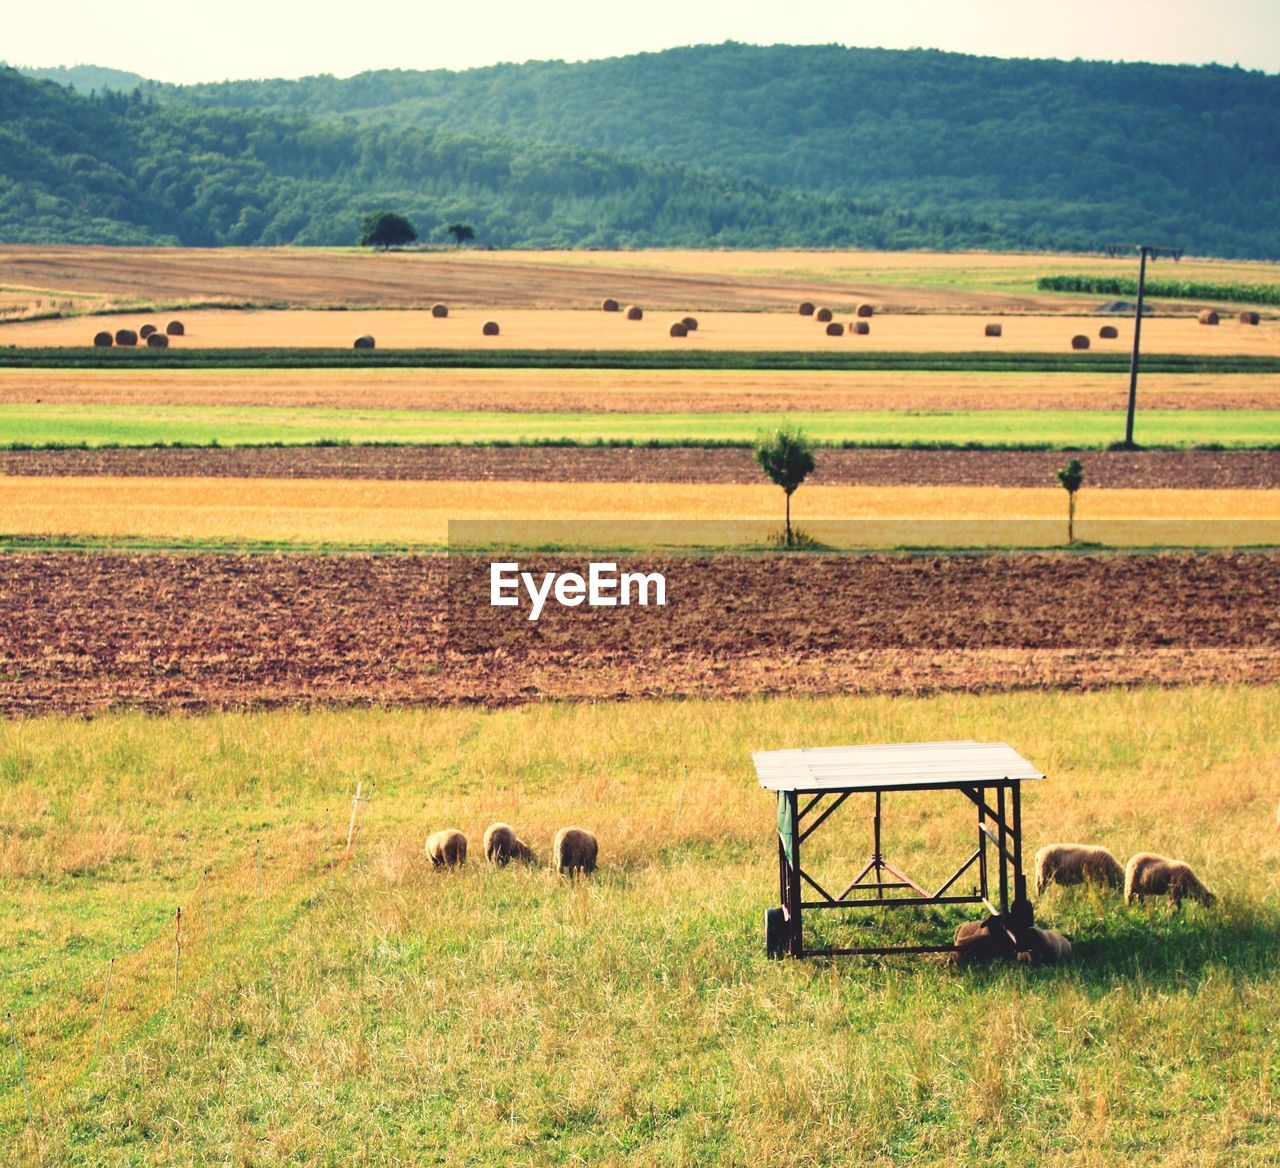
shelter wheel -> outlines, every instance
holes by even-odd
[[[784,910],[780,907],[766,909],[764,917],[766,952],[770,959],[779,959],[785,956],[787,949],[787,931]]]

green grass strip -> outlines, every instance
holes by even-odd
[[[249,348],[204,349],[86,348],[0,348],[0,368],[61,368],[84,369],[139,368],[182,369],[435,368],[684,369],[764,371],[777,370],[851,370],[953,372],[1122,372],[1129,368],[1129,355],[1121,352],[965,352],[937,353],[841,350],[803,351],[660,350],[541,350],[387,349],[364,352],[350,349]],[[1154,373],[1280,373],[1280,357],[1248,354],[1216,355],[1152,354],[1143,358],[1142,369]]]
[[[970,411],[950,413],[862,412],[730,413],[614,413],[608,414],[377,410],[366,411],[269,407],[59,405],[0,404],[0,446],[12,448],[74,446],[398,444],[697,445],[750,445],[761,431],[789,422],[801,426],[815,442],[831,445],[1102,449],[1123,438],[1124,415],[1117,411]],[[1280,410],[1228,411],[1154,410],[1139,413],[1136,436],[1141,445],[1167,447],[1263,448],[1280,446]]]

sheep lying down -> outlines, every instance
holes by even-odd
[[[1071,945],[1068,939],[1055,931],[1033,927],[1018,931],[1015,939],[1004,926],[999,917],[989,916],[983,920],[965,922],[958,927],[954,938],[955,950],[953,960],[958,965],[983,963],[998,960],[1019,960],[1033,964],[1050,965],[1059,963],[1070,955]]]
[[[1045,846],[1036,853],[1034,864],[1037,894],[1041,894],[1050,883],[1062,884],[1095,883],[1119,889],[1124,881],[1124,870],[1111,852],[1104,847],[1093,845],[1065,843]]]
[[[1217,896],[1208,890],[1188,864],[1152,853],[1138,853],[1129,859],[1125,873],[1125,899],[1127,904],[1146,897],[1164,895],[1177,907],[1184,898],[1192,898],[1207,906],[1215,905]]]

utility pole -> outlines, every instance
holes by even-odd
[[[1144,244],[1133,245],[1140,255],[1140,264],[1134,325],[1125,439],[1124,443],[1125,449],[1135,449],[1134,432],[1137,390],[1140,356],[1140,335],[1144,304],[1146,266],[1148,257],[1154,260],[1163,255],[1170,256],[1177,262],[1182,256],[1182,248],[1160,247]],[[1113,257],[1125,248],[1113,244],[1107,250]]]

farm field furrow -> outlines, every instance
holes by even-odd
[[[1122,439],[1125,415],[1119,410],[996,410],[921,412],[647,413],[548,413],[159,405],[151,406],[62,405],[41,403],[0,405],[0,440],[4,446],[101,445],[313,445],[319,443],[425,443],[437,445],[480,443],[655,443],[752,445],[761,432],[789,422],[801,426],[816,443],[868,446],[969,445],[1008,447],[1103,448]],[[1280,410],[1141,410],[1135,432],[1140,445],[1167,447],[1219,446],[1244,448],[1280,446]]]
[[[444,251],[371,254],[353,249],[72,247],[8,245],[0,247],[0,284],[59,292],[148,298],[162,304],[216,300],[256,304],[414,306],[450,298],[461,304],[548,307],[593,307],[606,295],[659,307],[702,310],[786,308],[819,294],[880,298],[906,308],[968,310],[1042,310],[1098,300],[1037,293],[1034,280],[1041,275],[1082,273],[1133,278],[1135,262],[1129,257],[1111,259],[1100,255],[838,251],[723,251],[675,249],[622,251]],[[1179,278],[1224,283],[1277,282],[1276,264],[1188,257],[1176,268]]]
[[[420,446],[144,447],[54,448],[0,451],[0,476],[228,477],[232,478],[617,483],[761,483],[761,472],[751,450],[731,448]],[[1053,482],[1065,456],[1059,451],[887,449],[824,449],[811,480],[812,485],[1042,487]],[[1190,482],[1205,490],[1280,489],[1280,450],[1126,451],[1091,451],[1086,459],[1088,488],[1185,488]]]
[[[850,412],[1012,410],[1122,410],[1127,402],[1128,382],[1124,373],[970,373],[837,371],[500,369],[384,369],[46,369],[0,368],[0,404],[261,407],[595,413]],[[1273,409],[1280,407],[1280,383],[1249,374],[1143,374],[1140,397],[1144,410]]]
[[[519,614],[472,604],[476,561],[428,557],[54,554],[6,554],[0,594],[0,707],[8,712],[91,711],[119,704],[158,710],[261,704],[512,704],[540,698],[629,698],[665,695],[743,696],[755,693],[912,692],[1280,680],[1280,554],[1251,554],[713,557],[635,560],[668,576],[667,607],[633,608],[625,621],[604,610],[556,609],[534,624]]]
[[[9,536],[131,537],[226,543],[265,541],[346,546],[443,545],[448,539],[450,522],[491,521],[505,525],[495,537],[523,547],[539,541],[535,523],[581,524],[582,537],[605,546],[764,544],[781,524],[782,498],[777,488],[767,483],[639,483],[585,489],[576,482],[325,480],[204,478],[200,477],[0,477],[0,533]],[[1061,488],[811,486],[795,495],[791,516],[814,538],[835,547],[938,544],[958,546],[1057,543],[1065,509]],[[1081,494],[1077,515],[1079,538],[1120,545],[1272,543],[1280,530],[1280,490],[1120,489],[1093,489]]]
[[[869,335],[827,336],[824,325],[793,312],[699,312],[697,330],[675,339],[667,331],[684,313],[648,310],[641,321],[628,321],[622,312],[464,308],[437,320],[429,310],[255,311],[204,309],[181,312],[186,335],[170,340],[175,350],[262,348],[351,348],[356,337],[371,335],[386,349],[587,350],[919,352],[1071,353],[1073,335],[1091,337],[1091,352],[1129,353],[1132,342],[1131,324],[1120,318],[1052,315],[998,316],[885,313],[871,319]],[[1228,316],[1216,327],[1201,326],[1193,316],[1155,318],[1144,322],[1142,341],[1145,354],[1280,356],[1280,321],[1269,319],[1259,326],[1244,326]],[[148,322],[164,329],[165,315],[126,314],[0,324],[0,344],[22,347],[89,347],[98,330],[139,329]],[[838,322],[850,322],[854,303],[832,304]],[[1100,326],[1115,323],[1119,336],[1109,340],[1099,339]],[[491,320],[500,324],[500,335],[482,336],[482,325]],[[984,337],[986,323],[1001,323],[1003,336]]]

